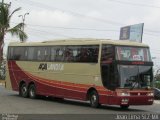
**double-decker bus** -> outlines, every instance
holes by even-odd
[[[61,40],[49,41],[33,43],[34,42],[26,43],[10,43],[8,47],[7,67],[6,84],[6,88],[19,92],[20,96],[25,97],[36,98],[38,95],[55,97],[60,98],[76,99],[77,100],[89,101],[92,107],[97,107],[102,104],[111,105],[118,105],[123,108],[127,108],[131,105],[152,105],[154,100],[153,89],[152,91],[153,75],[152,68],[153,64],[148,46],[144,44],[131,41],[110,40],[90,39],[75,39],[73,40]]]

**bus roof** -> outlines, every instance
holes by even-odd
[[[125,40],[118,40],[102,39],[92,39],[86,38],[80,39],[82,38],[78,39],[78,38],[76,39],[66,39],[54,40],[39,42],[24,42],[26,43],[20,42],[12,42],[8,45],[11,46],[44,46],[59,45],[95,45],[104,44],[119,45],[131,46],[135,46],[148,47],[148,45],[141,43],[133,41]]]

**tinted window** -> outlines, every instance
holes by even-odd
[[[51,61],[55,61],[56,59],[56,48],[55,47],[51,47],[51,52],[50,57],[51,55]]]
[[[56,51],[55,56],[55,61],[60,62],[64,61],[64,59],[65,47],[59,46],[61,47],[55,47],[55,53]]]
[[[50,52],[49,47],[35,47],[34,56],[34,60],[41,61],[49,61],[50,59]]]
[[[9,59],[16,60],[25,60],[27,57],[27,48],[25,47],[11,47],[10,50],[10,56],[11,58]]]
[[[118,46],[120,47],[116,47],[116,55],[117,53],[116,57],[118,58],[116,58],[117,60],[128,61],[151,61],[149,50],[148,48],[134,47],[128,47]]]
[[[136,88],[140,88],[144,87],[151,86],[152,80],[153,80],[152,67],[150,66],[143,66],[127,65],[119,65],[118,68],[119,75],[120,79],[119,77],[120,83],[120,87],[123,87],[121,88],[125,87]]]
[[[64,62],[89,62],[94,63],[98,62],[99,45],[82,45],[76,46],[76,45],[74,46],[53,46],[49,47],[45,46],[39,47],[10,47],[9,50],[9,54],[8,56],[10,60],[21,60],[38,61],[47,61]]]
[[[102,55],[101,59],[102,63],[109,62],[113,60],[114,56],[114,50],[112,45],[103,45],[102,48]]]
[[[13,51],[14,48],[13,47],[9,47],[8,52],[8,59],[10,60],[14,60],[14,53],[13,55],[14,49]]]
[[[83,45],[85,46],[66,46],[65,53],[65,61],[70,62],[91,62],[95,63],[93,62],[98,62],[98,54],[99,50],[98,45],[96,46],[97,45],[87,46]]]
[[[76,57],[78,54],[78,49],[75,47],[70,46],[66,46],[64,57],[64,61],[68,62],[72,62],[76,61]],[[73,55],[73,53],[74,53],[74,54]]]
[[[27,56],[28,60],[29,60],[33,61],[34,59],[34,55],[35,47],[28,47],[28,58]]]

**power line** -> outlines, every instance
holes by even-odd
[[[91,31],[89,30],[94,31],[110,31],[119,32],[117,30],[105,29],[97,29],[89,28],[85,28],[71,27],[62,27],[52,26],[48,26],[34,25],[28,24],[26,25],[32,26],[36,26],[46,28],[54,28],[63,29],[67,29],[80,30],[87,30]]]
[[[49,28],[56,28],[61,29],[65,29],[69,30],[67,29],[71,30],[69,29],[78,30],[86,30],[89,31],[87,30],[91,31],[89,30],[94,31],[106,31],[119,32],[119,30],[109,29],[98,29],[90,28],[86,28],[72,27],[65,27],[51,26],[47,26],[32,24],[25,24],[31,27],[36,27]],[[147,29],[144,33],[144,34],[152,36],[156,36],[156,37],[159,35],[149,34],[151,33],[155,33],[154,31],[150,30],[148,31]],[[11,23],[15,23],[15,24],[17,23],[13,22]],[[157,34],[158,32],[159,31],[156,32]],[[147,33],[148,32],[150,33]]]
[[[115,22],[102,19],[97,18],[90,16],[85,15],[78,13],[70,11],[57,8],[52,6],[52,7],[48,5],[40,3],[41,2],[36,2],[29,0],[27,0],[27,4],[29,4],[33,6],[33,5],[34,3],[36,7],[44,8],[53,10],[54,9],[52,8],[57,9],[63,12],[67,12],[72,14],[73,15],[79,16],[81,17],[85,17],[96,20],[100,21],[99,20],[104,22],[104,21],[111,24],[115,25],[119,25],[121,24],[122,26],[122,23],[119,23]],[[52,28],[68,29],[74,29],[83,30],[87,30],[102,31],[112,31],[119,32],[116,30],[105,30],[101,29],[103,30],[98,29],[82,28],[72,28],[60,27],[52,26]],[[133,3],[127,2],[125,2],[117,0],[109,0],[107,1],[115,2],[119,2],[124,3],[131,4]],[[157,31],[149,30],[147,28],[146,32],[156,33],[160,33],[160,31]],[[50,28],[49,27],[51,28],[51,26],[45,26],[35,25],[31,25],[33,26],[46,27]],[[151,36],[155,36],[157,37],[156,35],[145,33],[146,34]],[[135,3],[132,5],[145,5],[143,4],[139,4]],[[152,5],[147,5],[150,6]],[[156,6],[151,6],[154,7]],[[33,4],[31,4],[32,2]]]
[[[130,5],[135,6],[148,7],[152,8],[156,8],[160,9],[160,6],[151,5],[147,4],[136,3],[130,2],[126,2],[119,0],[107,0],[111,2],[116,2],[117,3]]]
[[[62,27],[50,26],[46,26],[36,25],[26,24],[29,25],[31,27],[36,26],[40,27],[44,27],[47,28],[45,27],[50,28],[56,28],[60,29],[73,30],[81,30],[85,31],[83,30],[88,31],[99,31],[102,32],[100,31],[107,32],[119,32],[119,30],[105,29],[100,29],[86,28],[82,28],[74,27],[76,28],[66,27]],[[150,34],[145,32],[144,33],[144,34],[156,37],[159,37],[159,35]]]
[[[153,30],[145,29],[149,32],[160,33],[160,31]]]
[[[79,13],[68,10],[63,9],[52,6],[50,6],[46,4],[42,4],[42,3],[29,0],[28,0],[24,2],[31,5],[31,6],[35,5],[35,7],[43,8],[51,10],[55,9],[60,11],[69,13],[75,16],[84,17],[82,18],[87,18],[101,22],[114,25],[119,26],[124,25],[124,24],[117,22],[109,20],[104,19],[91,16],[86,15]]]
[[[78,38],[80,37],[73,37],[59,33],[55,32],[49,32],[47,31],[34,29],[32,27],[32,30],[42,33],[52,34],[53,36],[53,34],[59,36],[67,38],[73,38],[71,39]],[[91,37],[83,37],[86,38],[93,38]],[[109,36],[108,35],[108,37],[109,37]],[[104,38],[103,37],[103,39],[104,39]]]
[[[160,53],[160,50],[154,49],[150,49],[154,51],[159,51]]]
[[[77,30],[81,30],[94,31],[106,31],[119,32],[119,30],[109,29],[101,29],[87,28],[73,27],[64,27],[52,26],[48,26],[33,24],[25,24],[28,25],[30,27],[36,27],[49,28],[56,28],[61,29],[65,29],[69,30],[67,29],[71,30],[69,29]],[[14,22],[13,22],[11,23],[18,24]]]
[[[32,30],[28,33],[30,33],[30,35],[34,36],[40,38],[38,37],[45,39],[50,39],[44,35],[41,35],[43,34],[34,30]]]
[[[69,38],[74,38],[76,37],[72,37],[67,35],[61,34],[55,32],[51,32],[40,30],[36,30],[38,29],[30,28],[33,30],[43,33],[53,34],[56,35]]]
[[[160,36],[160,35],[156,35],[144,32],[144,34],[151,36],[158,37]]]

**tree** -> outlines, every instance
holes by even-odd
[[[154,79],[155,77],[155,87],[160,89],[160,69],[156,70],[156,73]]]
[[[2,2],[0,5],[0,65],[3,59],[3,51],[4,39],[4,35],[5,37],[6,33],[10,33],[12,36],[16,36],[19,37],[20,41],[22,41],[22,42],[26,40],[27,39],[27,35],[23,30],[23,29],[25,25],[24,23],[20,23],[15,26],[11,28],[10,26],[10,22],[12,17],[14,14],[15,13],[21,9],[22,8],[18,8],[14,10],[11,13],[10,10],[11,5],[8,5]]]

